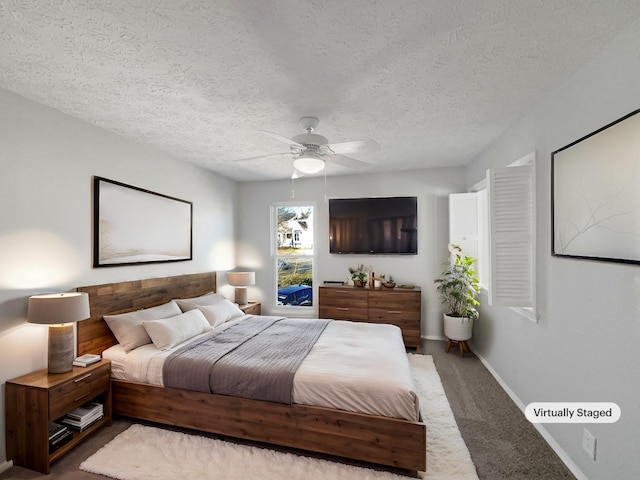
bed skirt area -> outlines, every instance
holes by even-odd
[[[426,470],[426,428],[424,423],[297,404],[290,405],[175,389],[113,379],[113,412],[124,416],[248,440],[256,441],[379,464],[415,472]]]

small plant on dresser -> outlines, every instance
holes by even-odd
[[[364,287],[367,282],[367,278],[368,274],[363,264],[360,264],[355,267],[349,267],[348,269],[355,287]]]

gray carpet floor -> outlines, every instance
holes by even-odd
[[[452,347],[449,353],[445,352],[446,342],[422,340],[423,353],[432,356],[461,434],[468,448],[480,479],[493,480],[551,480],[574,479],[574,476],[519,409],[477,357],[472,353],[465,353],[464,358]]]
[[[456,352],[445,353],[445,343],[438,341],[423,341],[423,353],[432,355],[463,438],[467,445],[481,480],[549,480],[574,479],[574,477],[544,440],[537,432],[478,359],[471,353],[462,357]],[[48,476],[23,468],[14,466],[0,475],[0,480],[31,480],[38,479],[59,480],[105,480],[107,477],[79,471],[79,464],[132,424],[128,419],[115,418],[112,427],[102,429],[52,466],[52,473]]]

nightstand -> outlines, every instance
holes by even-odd
[[[250,302],[246,304],[239,305],[240,310],[242,310],[245,314],[250,315],[261,315],[261,303],[259,302]]]
[[[13,460],[15,464],[47,474],[50,473],[50,466],[75,446],[101,427],[112,423],[112,406],[110,361],[104,359],[87,367],[74,367],[71,372],[59,374],[49,374],[47,368],[6,382],[6,452],[7,460]],[[101,403],[104,409],[104,417],[81,431],[73,431],[73,438],[58,449],[50,453],[48,429],[49,422],[60,420],[68,413],[80,406],[93,401]]]

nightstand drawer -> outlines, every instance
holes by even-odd
[[[77,407],[82,405],[101,393],[109,390],[110,386],[110,364],[105,364],[104,366],[77,377],[50,390],[49,407],[49,418],[56,419],[64,415]]]

